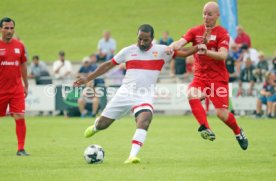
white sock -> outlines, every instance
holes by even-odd
[[[143,145],[145,141],[147,133],[147,131],[143,129],[136,129],[135,133],[132,140],[132,146],[130,154],[129,158],[130,157],[136,157],[138,153]]]

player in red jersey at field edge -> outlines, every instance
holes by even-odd
[[[228,87],[228,73],[225,65],[225,61],[228,53],[229,43],[229,36],[227,31],[223,27],[216,25],[216,22],[219,17],[219,5],[215,2],[207,2],[203,9],[203,17],[204,23],[201,25],[193,27],[177,41],[171,44],[169,48],[166,49],[167,53],[171,53],[175,49],[179,49],[190,42],[194,45],[205,43],[207,47],[203,47],[199,52],[194,54],[195,61],[194,66],[194,79],[190,84],[188,90],[188,99],[194,116],[200,125],[198,130],[203,138],[212,141],[216,138],[208,123],[206,113],[200,101],[206,97],[207,97],[211,100],[215,107],[218,118],[222,120],[228,127],[232,129],[240,146],[244,150],[246,150],[248,146],[248,141],[243,130],[239,127],[233,114],[228,111],[228,100],[229,96]]]
[[[25,53],[25,49],[23,44],[19,41],[13,38],[15,30],[15,21],[7,17],[0,20],[0,30],[2,35],[2,39],[0,41],[0,117],[6,116],[8,106],[9,108],[9,114],[15,119],[16,127],[16,132],[18,144],[18,150],[16,155],[21,156],[26,156],[30,155],[24,150],[25,139],[26,133],[26,127],[24,114],[25,110],[25,98],[28,92],[27,67],[26,63],[27,59]],[[24,84],[22,84],[22,78]]]

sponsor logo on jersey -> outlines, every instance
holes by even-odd
[[[2,61],[0,65],[3,66],[19,66],[19,61],[15,60],[17,61],[12,62],[8,61]]]
[[[15,54],[20,54],[20,49],[19,48],[15,48],[14,50]]]

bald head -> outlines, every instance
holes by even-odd
[[[207,3],[204,5],[203,11],[206,10],[208,10],[219,14],[219,5],[215,2],[212,1]]]
[[[220,14],[219,11],[219,6],[216,2],[210,1],[212,2],[209,2],[204,5],[203,12],[204,23],[206,27],[211,28],[212,28],[216,25],[216,21],[218,18]]]

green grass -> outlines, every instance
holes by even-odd
[[[37,54],[41,55],[41,59],[51,62],[57,59],[57,52],[62,49],[67,52],[67,58],[74,61],[79,61],[85,56],[96,51],[97,42],[102,35],[103,30],[108,29],[112,32],[112,36],[117,40],[118,46],[117,52],[123,47],[136,42],[136,32],[139,25],[145,23],[149,23],[154,26],[156,33],[156,39],[160,38],[163,30],[169,30],[173,39],[177,39],[191,27],[202,23],[202,7],[208,0],[197,0],[193,1],[187,0],[120,0],[115,1],[107,0],[49,0],[45,1],[39,0],[1,0],[0,5],[0,16],[10,16],[16,20],[16,29],[17,33],[25,43],[30,56]],[[260,50],[263,50],[267,55],[271,57],[276,49],[275,43],[276,39],[275,8],[276,4],[276,0],[238,0],[238,6],[239,22],[251,36],[253,46]]]
[[[15,157],[16,141],[14,130],[14,121],[10,118],[1,118],[0,125],[0,180],[7,181],[11,180],[18,181],[40,180],[55,181],[72,180],[76,181],[105,180],[119,181],[126,180],[161,180],[176,180],[195,181],[199,180],[212,181],[216,180],[231,181],[272,181],[276,180],[276,144],[275,130],[276,124],[275,120],[254,120],[247,118],[239,118],[239,122],[246,132],[250,145],[247,151],[241,150],[230,130],[215,117],[209,118],[210,123],[218,139],[212,142],[201,139],[196,130],[198,126],[195,120],[190,116],[155,116],[145,144],[139,155],[142,160],[142,164],[132,165],[126,165],[122,162],[127,158],[130,150],[130,142],[135,129],[135,125],[131,117],[127,117],[114,123],[109,129],[99,133],[90,139],[83,138],[83,131],[93,121],[89,119],[65,119],[61,117],[27,117],[28,129],[26,149],[31,153],[31,157]],[[91,144],[98,144],[103,146],[106,154],[104,164],[94,165],[86,164],[82,156],[85,148]]]

